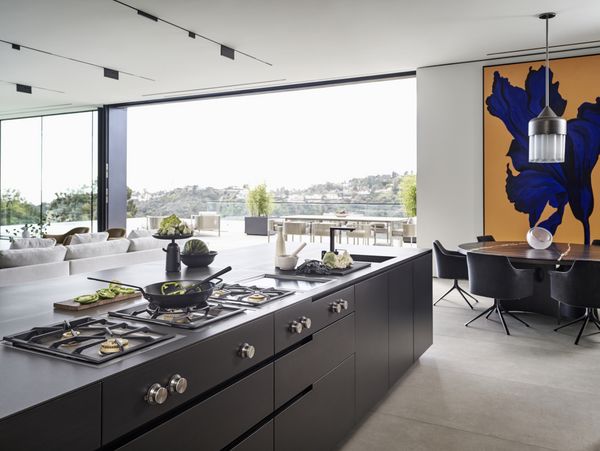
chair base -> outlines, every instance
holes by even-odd
[[[592,308],[586,308],[586,312],[583,316],[558,327],[553,330],[557,331],[561,329],[575,324],[583,320],[583,323],[579,331],[574,344],[578,345],[579,342],[587,325],[591,321],[600,331],[600,320],[597,315]]]
[[[487,309],[465,324],[467,328],[471,323],[485,315],[487,320],[491,314],[495,312],[497,313],[501,323],[507,335],[510,335],[503,313],[507,314],[527,327],[530,326],[524,321],[509,311],[504,309],[502,305],[500,300],[495,299],[494,303],[491,307]]]
[[[451,289],[449,290],[442,296],[433,304],[434,306],[443,299],[454,290],[456,289],[461,295],[467,304],[472,310],[473,308],[472,304],[468,301],[465,295],[471,297],[474,301],[478,303],[479,301],[473,296],[465,290],[460,287],[457,279],[454,279],[454,283]]]

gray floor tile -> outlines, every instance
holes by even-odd
[[[536,451],[548,449],[518,443],[480,434],[473,433],[384,414],[377,413],[372,414],[348,440],[341,450],[346,451],[386,451],[390,450],[399,451],[424,451],[433,450],[456,451]]]

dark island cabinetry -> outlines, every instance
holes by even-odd
[[[155,450],[316,451],[334,449],[375,405],[384,398],[389,389],[432,343],[432,298],[431,251],[416,250],[394,251],[406,257],[391,258],[352,275],[340,277],[277,305],[275,300],[269,307],[247,311],[234,322],[211,333],[208,328],[200,332],[177,331],[179,339],[171,341],[171,351],[141,359],[134,365],[127,366],[128,360],[98,369],[82,369],[96,378],[31,406],[0,418],[0,449],[57,450]],[[70,368],[69,377],[76,377],[80,368],[77,364],[52,360],[60,371],[62,362]],[[150,397],[155,386],[169,389],[161,403]],[[176,391],[172,382],[186,377],[184,390]],[[40,356],[21,353],[25,364]],[[93,370],[104,371],[100,377]]]

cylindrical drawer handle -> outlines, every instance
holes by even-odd
[[[155,382],[148,390],[145,399],[150,405],[159,404],[157,405],[163,404],[167,400],[168,396],[168,392],[166,388]]]
[[[254,357],[255,353],[255,347],[247,343],[245,343],[240,347],[239,352],[239,356],[243,358],[246,358],[251,359]]]
[[[305,329],[310,329],[311,327],[312,323],[311,319],[305,316],[302,316],[299,321]]]
[[[303,327],[304,327],[302,323],[298,321],[294,320],[290,323],[289,328],[289,330],[290,332],[299,334],[302,333]]]
[[[182,377],[178,374],[176,374],[171,377],[169,384],[169,392],[174,393],[183,394],[187,389],[188,382],[186,378]]]

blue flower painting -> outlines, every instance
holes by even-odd
[[[537,226],[544,227],[554,234],[562,222],[565,209],[568,205],[574,216],[582,225],[584,244],[590,244],[590,219],[594,206],[594,194],[592,190],[592,172],[597,162],[600,150],[600,98],[596,98],[595,103],[585,102],[578,107],[577,117],[567,121],[566,154],[564,163],[528,163],[528,121],[539,114],[545,104],[545,70],[543,66],[536,70],[530,68],[526,79],[524,88],[512,85],[509,80],[496,71],[493,78],[492,93],[486,100],[487,110],[494,116],[501,120],[513,138],[507,152],[515,172],[506,164],[506,195],[517,211],[528,214],[530,227]],[[559,92],[559,83],[554,81],[550,72],[550,106],[556,114],[562,116],[565,110],[568,99],[564,99]],[[540,221],[543,212],[548,204],[555,210],[550,216]]]

